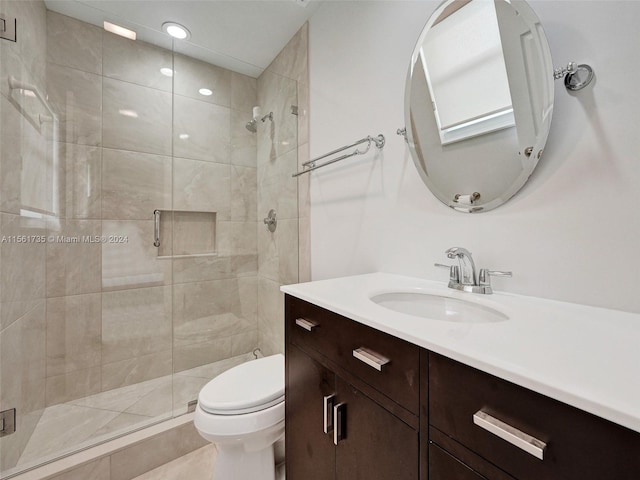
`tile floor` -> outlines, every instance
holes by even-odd
[[[213,472],[216,456],[216,450],[214,445],[208,445],[186,455],[137,477],[131,480],[218,480],[213,478]],[[285,472],[284,463],[276,468],[276,480],[285,480]]]
[[[213,470],[216,457],[216,447],[212,444],[201,448],[137,477],[131,480],[212,480],[213,476]]]
[[[120,388],[46,408],[19,460],[16,470],[20,470],[109,439],[132,430],[137,429],[180,414],[186,413],[188,401],[196,399],[199,391],[207,382],[229,368],[253,359],[253,354],[249,353],[218,362],[201,366],[175,374]],[[192,468],[205,468],[204,453],[199,451],[202,458],[195,456],[186,463],[197,465]],[[180,478],[199,478],[184,475]]]

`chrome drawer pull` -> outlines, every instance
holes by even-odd
[[[495,418],[480,410],[473,415],[474,424],[484,429],[541,460],[543,460],[546,443],[539,440]]]
[[[324,433],[330,433],[333,429],[333,411],[335,400],[335,394],[330,395],[323,397],[323,429]]]
[[[353,356],[359,360],[372,367],[379,371],[382,371],[382,367],[387,364],[391,361],[389,359],[363,347],[353,350]]]
[[[308,331],[311,331],[318,326],[318,324],[314,322],[307,320],[303,318],[297,318],[295,321],[296,325],[297,325],[304,329]]]

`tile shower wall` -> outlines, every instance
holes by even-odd
[[[250,351],[257,346],[257,307],[256,182],[255,139],[243,128],[256,98],[256,80],[144,43],[127,40],[80,21],[48,11],[48,96],[60,114],[58,190],[60,194],[60,216],[49,222],[49,233],[71,237],[79,235],[126,237],[124,242],[60,244],[47,245],[47,321],[46,404],[50,405],[162,376]],[[175,230],[185,239],[209,230],[208,242],[217,254],[194,254],[184,242],[175,256],[163,249],[162,257],[153,245],[153,210],[163,210],[163,244],[177,247],[171,236]],[[197,92],[204,86],[214,91],[206,98]],[[164,75],[160,69],[171,69],[174,74]]]
[[[21,413],[17,418],[16,433],[2,438],[0,446],[0,471],[15,465],[42,414],[45,404],[46,353],[46,283],[45,273],[46,253],[44,243],[16,243],[17,239],[45,235],[46,225],[43,220],[33,217],[54,211],[51,183],[53,155],[47,140],[53,126],[51,122],[39,123],[38,114],[48,115],[36,99],[18,90],[8,90],[8,76],[35,86],[41,91],[46,91],[46,10],[43,2],[27,2],[0,0],[0,13],[21,18],[20,43],[0,40],[0,363],[0,410],[15,408]]]
[[[17,432],[0,440],[0,472],[16,466],[45,407],[176,372],[253,350],[257,346],[256,141],[243,127],[256,101],[256,80],[142,43],[128,41],[76,20],[46,10],[43,1],[0,1],[0,12],[20,18],[20,42],[0,42],[0,233],[5,237],[52,235],[72,239],[83,236],[127,236],[125,243],[48,242],[44,243],[0,243],[0,409],[17,407]],[[181,258],[158,258],[154,247],[152,211],[156,209],[181,211],[183,220],[192,211],[214,212],[217,255],[190,256],[187,246]],[[45,112],[39,102],[7,87],[9,74],[44,91],[59,120],[56,126],[35,120]],[[184,238],[203,226],[197,220],[178,224]],[[215,93],[206,99],[196,92],[205,85]],[[160,67],[172,68],[174,77],[160,74]],[[171,398],[168,394],[163,411],[171,412]]]
[[[265,218],[270,209],[276,209],[278,221],[276,232],[270,233],[260,221],[258,225],[258,263],[259,343],[265,355],[284,351],[284,299],[279,289],[280,285],[310,280],[309,248],[308,174],[296,179],[291,176],[308,157],[308,138],[309,134],[308,111],[308,26],[306,23],[290,41],[258,79],[258,103],[265,113],[273,111],[275,121],[258,126],[257,168],[258,172],[258,218]],[[298,116],[292,114],[291,105],[298,106]]]

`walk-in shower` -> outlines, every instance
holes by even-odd
[[[282,310],[280,284],[298,282],[298,184],[287,174],[297,168],[298,117],[288,114],[289,105],[297,104],[299,74],[262,66],[249,75],[212,64],[215,53],[194,44],[168,39],[165,46],[148,43],[162,33],[160,23],[155,31],[138,26],[138,40],[125,39],[79,18],[85,6],[96,19],[102,11],[73,1],[1,0],[0,14],[16,19],[17,41],[0,39],[0,410],[6,418],[15,418],[15,432],[0,433],[0,478],[5,478],[86,447],[186,412],[201,387],[217,374],[238,363],[253,359],[256,347],[267,355],[283,350]],[[257,103],[268,113],[257,120],[271,120],[271,129],[258,136],[246,130],[245,123]],[[274,233],[265,229],[261,219],[270,208],[278,210],[278,230]],[[185,2],[181,8],[215,8],[216,2]],[[293,65],[294,47],[282,51],[283,65]],[[143,8],[154,9],[154,2],[141,2]],[[192,36],[202,35],[191,24]],[[109,21],[123,19],[112,12]]]

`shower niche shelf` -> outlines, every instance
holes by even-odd
[[[184,258],[210,256],[217,256],[217,212],[164,210],[155,210],[155,216],[154,241],[158,251],[157,259]]]

